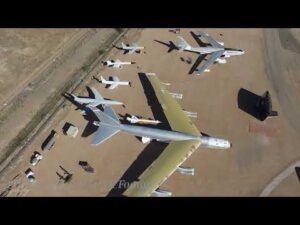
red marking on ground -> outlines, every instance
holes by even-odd
[[[258,133],[263,135],[267,137],[273,137],[277,134],[278,130],[274,127],[273,126],[268,124],[264,122],[259,123],[255,121],[256,122],[251,121],[249,123],[249,132],[252,133]]]

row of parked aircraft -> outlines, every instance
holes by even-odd
[[[151,85],[169,125],[170,129],[162,129],[146,126],[149,124],[156,125],[162,122],[158,120],[150,120],[136,117],[136,116],[126,117],[131,124],[122,123],[112,108],[112,105],[124,105],[124,103],[117,101],[103,98],[95,88],[91,88],[94,97],[80,97],[71,95],[75,101],[81,104],[85,107],[85,111],[92,111],[98,119],[92,123],[98,127],[91,144],[97,146],[121,131],[140,137],[143,143],[148,143],[152,140],[169,143],[167,147],[157,159],[138,177],[137,181],[133,182],[123,194],[125,196],[148,196],[152,195],[161,196],[170,196],[171,192],[165,190],[161,190],[160,187],[165,180],[176,171],[186,175],[194,175],[194,169],[189,167],[183,167],[182,164],[199,146],[223,150],[228,149],[233,145],[227,140],[201,134],[189,117],[186,111],[182,109],[175,99],[174,94],[169,92],[166,88],[167,84],[160,81],[154,72],[145,74]],[[200,46],[199,38],[204,36],[209,43],[206,47],[191,47],[183,38],[178,36],[179,44],[175,47],[180,51],[195,52],[201,54],[193,66],[198,75],[208,71],[208,67],[214,63],[225,63],[227,58],[236,55],[241,55],[245,52],[239,49],[225,48],[223,43],[216,41],[207,34],[202,32],[196,34],[192,33]],[[119,85],[130,85],[130,81],[122,81],[117,77],[114,76],[111,81],[107,81],[101,75],[100,82],[109,85],[109,89],[113,89]],[[145,48],[136,44],[130,46],[122,43],[120,48],[130,54],[140,51]],[[124,65],[134,64],[136,62],[123,62],[119,60],[108,60],[103,64],[111,67],[120,68]],[[203,66],[197,67],[200,63],[199,58],[210,54],[210,58],[205,62]],[[101,105],[102,111],[97,107]],[[140,123],[140,125],[131,125],[136,123]]]
[[[177,36],[178,40],[179,40],[177,46],[170,41],[169,50],[168,52],[170,52],[175,49],[176,49],[180,52],[186,51],[196,53],[200,55],[196,60],[189,72],[190,75],[194,72],[199,75],[205,72],[210,72],[209,66],[217,63],[224,64],[228,61],[225,59],[234,56],[242,55],[246,52],[240,49],[224,47],[224,42],[218,42],[207,33],[203,32],[199,32],[197,33],[191,32],[191,34],[199,45],[199,47],[192,47],[182,36]],[[135,43],[131,45],[126,45],[122,42],[120,47],[117,48],[124,50],[124,54],[128,53],[130,54],[137,53],[146,48],[142,46],[139,46]],[[115,68],[121,68],[125,65],[135,64],[135,62],[124,62],[118,59],[116,60],[109,60],[103,63],[107,66]],[[200,38],[204,38],[208,43],[204,43]],[[209,56],[205,61],[204,59],[208,56]],[[203,65],[199,65],[203,62]]]

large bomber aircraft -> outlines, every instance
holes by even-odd
[[[91,145],[99,145],[112,136],[121,131],[140,137],[142,137],[143,143],[147,143],[147,140],[155,140],[170,143],[162,153],[143,173],[136,182],[133,182],[125,192],[124,196],[149,196],[153,194],[157,196],[168,196],[168,192],[159,189],[160,185],[172,174],[176,171],[186,174],[193,174],[195,169],[191,168],[180,167],[182,163],[200,146],[219,149],[227,149],[231,147],[231,143],[227,140],[211,137],[201,135],[199,131],[169,92],[166,89],[164,84],[160,82],[156,75],[152,75],[146,74],[154,90],[156,96],[163,109],[165,115],[172,130],[165,130],[151,127],[122,124],[110,106],[106,106],[103,111],[92,106],[88,106],[95,114],[100,121],[94,121],[94,125],[99,126]]]
[[[176,47],[181,51],[187,51],[196,53],[200,54],[200,55],[192,67],[189,73],[192,74],[195,70],[197,75],[199,75],[203,73],[203,72],[207,72],[211,71],[207,68],[212,64],[215,63],[219,63],[223,64],[226,63],[226,58],[228,58],[232,56],[235,56],[244,54],[244,51],[240,49],[228,48],[224,47],[224,43],[215,41],[209,34],[202,32],[198,32],[198,34],[191,33],[199,45],[200,47],[193,47],[188,44],[185,40],[185,39],[179,36],[178,35],[179,43]],[[201,37],[205,38],[208,42],[209,44],[210,45],[205,47],[201,47],[202,43],[200,39],[199,38]],[[207,55],[211,55],[210,56],[204,64],[200,67],[198,67],[201,62]]]

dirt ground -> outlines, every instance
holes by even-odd
[[[62,43],[66,42],[75,34],[80,30],[78,29],[0,29],[0,59],[0,103],[1,107],[7,101],[8,97],[19,91],[21,86],[35,75],[37,70],[41,67],[43,62],[57,52],[62,47]]]
[[[125,102],[126,108],[119,106],[113,107],[116,112],[122,115],[127,113],[155,118],[159,116],[152,113],[138,75],[139,72],[155,72],[161,81],[171,83],[167,90],[183,94],[183,99],[178,101],[184,110],[198,112],[198,119],[192,119],[200,131],[210,135],[230,140],[234,147],[226,151],[199,148],[183,165],[195,167],[195,176],[186,176],[175,172],[161,187],[173,192],[173,196],[258,196],[267,184],[281,171],[300,157],[300,153],[296,147],[300,144],[297,122],[300,118],[295,118],[291,115],[300,109],[299,105],[292,105],[295,101],[299,104],[298,84],[295,80],[299,69],[295,65],[299,59],[299,54],[283,48],[280,39],[293,37],[298,41],[298,30],[293,30],[288,37],[285,31],[257,29],[200,29],[207,32],[214,38],[225,43],[225,46],[244,49],[245,55],[229,58],[226,65],[218,64],[211,67],[211,72],[200,76],[187,74],[191,66],[181,61],[179,57],[196,59],[197,54],[173,51],[167,54],[168,47],[154,40],[167,43],[171,41],[176,42],[176,35],[165,29],[145,29],[141,30],[131,29],[125,37],[125,42],[135,42],[146,47],[145,53],[133,55],[123,55],[122,51],[113,48],[109,58],[137,62],[122,69],[102,68],[100,74],[105,77],[116,75],[122,79],[132,81],[132,87],[122,86],[115,90],[105,89],[103,85],[92,80],[89,85],[94,87],[105,97]],[[136,138],[124,133],[119,133],[98,147],[90,145],[93,135],[82,137],[87,122],[73,104],[68,103],[47,127],[24,152],[14,167],[5,177],[1,178],[0,191],[8,186],[13,178],[20,179],[18,191],[10,192],[8,196],[108,196],[120,195],[117,181],[135,179],[164,148],[161,144],[154,142],[145,146]],[[279,112],[278,117],[261,122],[238,108],[237,97],[241,87],[260,96],[268,89],[273,101],[273,109]],[[37,182],[30,183],[24,179],[24,171],[30,166],[29,159],[34,151],[39,151],[44,157],[40,164],[33,168]],[[289,195],[299,195],[300,183],[290,177],[271,194],[282,196],[289,192]],[[42,143],[53,128],[60,134],[54,146],[50,151],[42,152],[40,148]],[[61,129],[66,122],[76,125],[81,132],[75,139],[64,136]],[[66,184],[60,183],[57,173],[62,173],[61,166],[74,175],[72,181]],[[197,45],[190,33],[191,29],[181,29],[181,35],[193,46]],[[79,161],[87,161],[95,169],[95,173],[87,173],[78,165]],[[282,56],[291,57],[293,63],[287,60],[281,60]],[[283,82],[286,85],[275,85]],[[278,71],[285,76],[280,77]],[[80,94],[88,95],[86,91]],[[100,72],[95,71],[95,76]]]
[[[23,50],[15,43],[13,43],[17,51],[9,55],[10,57],[6,67],[15,69],[8,70],[3,76],[12,76],[6,81],[5,86],[12,86],[9,92],[9,96],[6,97],[5,102],[0,111],[0,159],[6,152],[6,148],[13,139],[32,119],[42,107],[45,107],[46,103],[68,82],[73,75],[81,69],[89,59],[92,56],[97,52],[106,39],[113,35],[116,31],[113,29],[101,29],[97,30],[87,29],[73,29],[73,33],[69,29],[65,29],[27,30],[14,31],[21,36],[28,42],[27,48],[33,46],[31,51],[27,51],[28,55],[23,61],[19,62],[19,57],[18,52]],[[15,70],[26,67],[17,80]],[[36,43],[34,37],[39,36],[47,37],[43,39],[37,38]],[[47,33],[51,39],[52,35],[54,40],[48,41]],[[69,33],[69,39],[62,39]],[[18,62],[14,68],[10,65]],[[12,57],[17,58],[15,63]],[[42,40],[47,42],[43,44]]]

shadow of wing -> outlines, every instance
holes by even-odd
[[[89,121],[84,130],[82,133],[81,137],[87,137],[91,135],[92,134],[97,131],[98,127],[93,124],[93,121]]]
[[[93,92],[89,86],[86,86],[86,90],[87,88],[89,98],[95,98],[95,96]]]
[[[130,166],[115,185],[113,189],[111,190],[107,196],[111,197],[116,196],[121,196],[123,193],[128,187],[128,185],[137,180],[140,175],[156,160],[165,148],[166,148],[167,144],[154,141],[150,143],[146,146],[146,147],[133,163]],[[126,185],[122,185],[125,181]]]
[[[199,56],[191,68],[189,72],[189,74],[192,74],[197,68],[200,64],[205,58],[207,55],[206,54],[203,54],[199,55]]]
[[[191,31],[192,32],[190,32],[193,37],[197,43],[200,47],[205,47],[210,46],[210,44],[204,43],[195,33]]]

